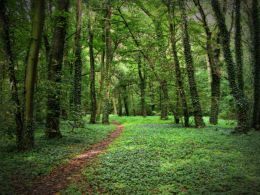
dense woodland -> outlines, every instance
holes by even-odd
[[[119,121],[126,116],[135,121],[135,116],[142,116],[144,121],[151,116],[159,116],[162,122],[177,124],[184,128],[193,127],[198,131],[202,131],[209,126],[218,127],[220,120],[232,121],[232,136],[241,135],[260,130],[260,31],[259,0],[106,0],[0,0],[0,135],[4,141],[15,145],[19,152],[29,151],[37,146],[38,142],[35,135],[37,131],[43,132],[47,143],[63,139],[64,125],[72,132],[85,127],[86,123],[96,125],[100,128],[113,122],[115,115]]]

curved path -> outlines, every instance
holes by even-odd
[[[102,141],[93,145],[88,149],[79,155],[72,159],[66,164],[54,170],[48,175],[41,178],[34,182],[33,181],[32,188],[26,192],[18,192],[16,193],[23,194],[47,195],[52,195],[64,189],[69,185],[72,178],[77,176],[81,173],[82,169],[89,165],[92,160],[100,154],[104,152],[111,143],[123,132],[124,126],[119,124],[118,122],[113,122],[117,127],[115,131],[110,134]]]

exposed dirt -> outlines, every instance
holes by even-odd
[[[72,159],[66,164],[53,170],[50,174],[39,178],[35,181],[33,183],[31,188],[26,190],[18,189],[16,190],[16,194],[24,194],[47,195],[51,195],[56,194],[67,187],[72,179],[79,176],[83,168],[84,168],[91,164],[89,163],[100,154],[105,152],[108,147],[122,132],[125,127],[116,122],[113,123],[117,126],[117,129],[113,132],[106,138],[102,141],[91,146],[90,148],[79,155]]]

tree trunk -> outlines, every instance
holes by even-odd
[[[182,109],[183,110],[184,122],[185,127],[188,127],[189,125],[189,116],[188,107],[186,99],[186,96],[183,84],[183,80],[180,67],[179,59],[178,57],[176,45],[175,28],[173,21],[174,17],[174,8],[172,0],[168,0],[168,9],[169,25],[169,29],[171,36],[171,38],[172,52],[175,64],[175,68],[176,86],[177,90],[176,97],[180,97],[181,101]],[[178,98],[177,101],[178,103]]]
[[[121,116],[122,116],[122,101],[121,92],[119,92],[118,97],[118,115]]]
[[[236,81],[235,66],[235,65],[232,58],[232,54],[230,48],[230,36],[226,25],[224,16],[222,12],[218,1],[216,0],[211,0],[211,3],[216,19],[221,35],[221,39],[222,47],[226,64],[227,66],[228,79],[231,90],[231,92],[236,102],[238,123],[237,125],[236,132],[244,132],[248,131],[249,124],[248,115],[248,104],[247,100],[239,86]]]
[[[113,103],[113,114],[116,115],[117,115],[117,111],[116,102],[116,97],[114,95],[112,99]]]
[[[26,70],[25,87],[25,112],[24,117],[25,115],[24,122],[24,148],[28,149],[33,147],[34,145],[34,123],[33,119],[34,103],[34,91],[36,82],[37,68],[38,58],[43,29],[44,19],[45,0],[33,0],[32,5],[32,29],[31,40],[28,58]]]
[[[81,45],[80,41],[81,39],[81,30],[82,10],[82,0],[77,0],[76,5],[76,24],[75,43],[75,50],[74,75],[74,109],[75,119],[78,120],[81,116],[81,102],[82,74],[82,68],[81,49]]]
[[[1,6],[0,13],[0,34],[2,41],[3,45],[3,49],[6,57],[7,65],[8,72],[10,84],[11,94],[11,98],[15,105],[15,111],[16,131],[16,136],[17,148],[19,149],[23,149],[23,145],[22,141],[23,137],[23,117],[21,109],[21,105],[18,94],[17,79],[15,73],[15,65],[13,51],[11,46],[10,31],[9,27],[10,27],[7,8],[6,5],[6,0],[0,0],[0,8]]]
[[[101,110],[103,97],[104,89],[104,76],[105,66],[104,68],[105,64],[105,47],[103,46],[102,45],[101,61],[100,78],[99,84],[100,84],[99,86],[98,97],[97,105],[96,120],[98,120],[99,122],[100,118]],[[103,31],[102,36],[102,44],[105,44],[105,34]],[[102,28],[104,31],[104,20],[102,24]]]
[[[61,137],[62,135],[60,131],[60,111],[61,81],[61,75],[63,59],[65,40],[67,24],[67,17],[65,13],[68,12],[69,0],[59,0],[57,5],[57,9],[59,12],[64,14],[60,14],[55,17],[55,26],[53,40],[49,65],[50,69],[48,76],[48,79],[50,82],[51,87],[48,95],[47,106],[46,128],[45,133],[47,138],[52,138]]]
[[[252,35],[253,51],[253,64],[254,90],[254,96],[253,115],[253,125],[252,125],[256,130],[260,130],[260,26],[258,1],[256,0],[252,0],[252,23],[254,28],[253,29]]]
[[[125,116],[129,116],[129,108],[128,99],[128,95],[126,85],[122,86],[124,94],[123,93],[123,97],[125,112]]]
[[[240,6],[241,8],[241,0],[235,0],[235,56],[237,68],[236,70],[237,76],[238,85],[242,92],[244,93],[244,89],[243,72],[243,53],[241,35],[241,14]]]
[[[88,28],[89,32],[89,46],[90,64],[90,85],[91,103],[91,113],[90,122],[91,124],[95,124],[96,122],[96,100],[95,83],[95,63],[94,56],[93,39],[93,33],[91,25],[91,19],[89,18]]]
[[[168,81],[164,80],[160,82],[161,90],[162,91],[161,98],[161,119],[164,120],[168,120],[168,89],[167,82]]]
[[[141,99],[140,97],[141,101],[141,115],[145,117],[146,115],[146,103],[145,99],[146,95],[145,96],[146,82],[146,75],[145,70],[146,69],[142,68],[142,64],[141,57],[139,54],[138,59],[138,73],[140,81],[140,82],[139,86],[140,84]]]
[[[106,0],[106,16],[105,23],[106,41],[106,62],[105,73],[104,77],[105,83],[104,103],[103,108],[102,123],[105,124],[109,124],[109,114],[110,108],[109,110],[110,96],[110,75],[111,57],[111,39],[110,35],[111,23],[111,0]]]
[[[200,0],[193,0],[198,9],[201,16],[202,21],[206,36],[206,48],[210,72],[211,77],[210,81],[211,87],[211,104],[210,119],[210,123],[216,125],[218,122],[219,102],[220,96],[220,68],[214,57],[214,47],[213,45],[214,41],[212,37],[212,34],[208,25],[207,18],[206,20],[206,15],[200,3]]]
[[[196,82],[194,72],[193,61],[189,36],[188,31],[187,17],[184,2],[180,0],[179,0],[180,10],[181,8],[182,25],[183,37],[184,54],[185,58],[186,66],[189,82],[191,98],[193,107],[193,111],[195,122],[196,127],[204,127],[205,125],[203,118],[200,102],[199,96],[198,94]]]

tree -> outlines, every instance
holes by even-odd
[[[237,83],[236,79],[235,68],[235,64],[232,58],[232,54],[230,48],[230,36],[226,25],[225,18],[222,12],[218,1],[216,0],[211,0],[211,3],[216,19],[221,35],[221,43],[224,56],[227,68],[228,79],[231,92],[236,102],[237,114],[238,123],[237,125],[236,132],[244,132],[248,131],[249,124],[248,111],[248,103],[246,98],[244,95],[242,90]]]
[[[237,69],[236,68],[237,75],[237,79],[239,87],[244,94],[244,87],[243,70],[243,53],[241,37],[241,9],[240,11],[241,4],[241,0],[235,0],[235,54]]]
[[[141,114],[142,116],[146,116],[146,103],[145,99],[146,95],[145,97],[146,83],[146,71],[144,66],[143,68],[141,57],[141,55],[138,55],[138,73],[140,81],[140,93],[141,99],[140,97],[141,101]]]
[[[88,28],[89,38],[89,48],[90,66],[90,85],[91,103],[91,112],[90,123],[95,124],[96,122],[96,99],[95,82],[95,61],[94,56],[93,39],[94,35],[91,24],[91,19],[89,14]],[[89,11],[90,13],[90,10]]]
[[[184,51],[184,55],[186,64],[186,68],[188,76],[189,82],[190,91],[193,108],[193,111],[195,122],[196,127],[204,127],[205,125],[204,120],[203,122],[202,112],[201,108],[200,101],[197,89],[197,86],[194,74],[193,60],[191,50],[190,41],[188,31],[187,17],[184,2],[180,0],[179,0],[179,4],[181,12],[182,24],[182,31],[183,31],[182,35]]]
[[[81,117],[81,96],[82,76],[82,68],[81,49],[81,31],[82,21],[81,23],[82,17],[82,0],[77,0],[76,5],[76,24],[75,43],[75,53],[74,72],[74,113],[76,117],[76,118]]]
[[[69,6],[69,0],[58,0],[57,5],[57,13],[58,13],[55,17],[55,27],[54,31],[53,40],[50,57],[48,79],[50,82],[50,86],[51,88],[48,95],[47,105],[47,109],[46,128],[45,133],[48,138],[52,138],[61,137],[62,135],[60,131],[60,99],[61,91],[60,87],[61,81],[61,75],[63,59],[63,56],[65,40],[67,24],[67,14]]]
[[[111,23],[111,12],[112,14],[111,5],[111,0],[106,0],[106,8],[105,27],[106,46],[106,62],[104,78],[105,83],[104,102],[103,108],[102,123],[105,124],[109,124],[109,114],[110,108],[109,110],[110,92],[110,75],[111,57],[111,39],[110,35]]]
[[[32,3],[32,29],[31,40],[28,58],[26,69],[25,88],[25,98],[24,131],[24,148],[28,149],[33,147],[34,145],[34,126],[33,122],[34,100],[34,91],[36,82],[37,68],[38,58],[43,29],[44,19],[45,0],[33,0]]]
[[[10,85],[11,93],[11,98],[15,105],[15,111],[16,133],[16,138],[17,148],[19,149],[23,149],[23,116],[22,111],[21,104],[18,93],[17,80],[15,72],[15,62],[14,55],[11,43],[10,32],[9,15],[6,4],[6,0],[0,0],[0,8],[1,6],[0,13],[0,33],[3,44],[3,50],[5,54],[6,58],[8,72]]]
[[[180,67],[179,58],[177,53],[175,32],[175,27],[173,22],[174,16],[174,7],[173,2],[172,0],[168,0],[167,5],[168,11],[169,29],[171,37],[172,54],[174,59],[175,71],[176,82],[177,94],[176,93],[177,99],[177,105],[178,103],[179,96],[181,100],[182,110],[183,110],[184,122],[185,127],[188,127],[189,125],[189,117],[188,106],[186,100],[186,96],[183,84],[183,80],[181,71]]]
[[[260,130],[260,29],[259,10],[259,4],[257,0],[252,0],[252,23],[254,28],[253,29],[252,35],[253,53],[253,64],[254,90],[254,96],[253,115],[253,128]]]
[[[212,36],[212,33],[208,24],[207,20],[206,15],[201,5],[200,0],[193,0],[199,11],[201,18],[201,19],[206,36],[206,48],[208,60],[210,66],[211,82],[211,104],[210,119],[210,123],[216,125],[218,122],[219,105],[220,97],[220,69],[217,58],[215,58],[214,53],[214,45],[216,45]]]

